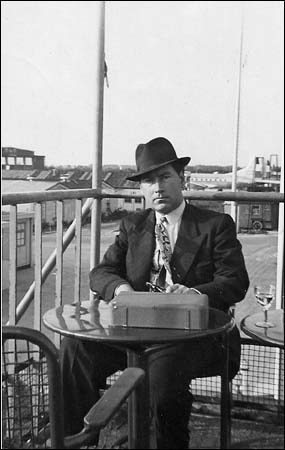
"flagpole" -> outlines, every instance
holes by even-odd
[[[94,23],[94,28],[97,33],[95,40],[96,49],[95,50],[96,63],[95,74],[96,92],[95,101],[94,128],[93,132],[94,144],[94,158],[92,168],[92,188],[101,192],[102,184],[102,158],[103,136],[103,112],[104,90],[104,64],[105,56],[104,52],[105,38],[105,1],[98,1],[98,8],[97,23]],[[91,237],[90,260],[90,270],[99,262],[100,256],[101,224],[101,199],[94,199],[91,211]]]
[[[237,178],[238,156],[239,147],[240,127],[240,115],[241,93],[241,80],[242,70],[243,48],[243,29],[244,15],[242,10],[241,24],[240,43],[239,63],[238,84],[237,110],[236,124],[235,147],[233,162],[232,173],[232,183],[231,190],[236,193],[237,185]],[[231,203],[231,215],[237,226],[238,231],[238,226],[237,221],[238,223],[237,210],[237,204],[234,200]]]

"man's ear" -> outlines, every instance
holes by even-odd
[[[184,174],[184,170],[182,170],[179,175],[181,183],[181,188],[184,189],[185,189],[185,181]]]

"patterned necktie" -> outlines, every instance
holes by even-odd
[[[164,288],[165,283],[166,271],[168,272],[171,278],[171,273],[170,262],[172,253],[169,236],[165,224],[167,221],[166,217],[162,217],[159,223],[156,224],[155,231],[155,236],[159,246],[163,263],[163,266],[160,272],[158,279],[158,284]]]

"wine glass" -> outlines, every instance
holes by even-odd
[[[273,300],[275,296],[275,286],[271,284],[259,284],[254,286],[254,292],[256,300],[258,305],[261,306],[264,312],[265,319],[264,321],[255,323],[256,326],[266,328],[274,327],[276,325],[268,321],[268,311],[271,306]]]

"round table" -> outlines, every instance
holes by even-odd
[[[148,358],[150,354],[159,350],[166,345],[172,345],[176,343],[202,339],[210,335],[216,336],[220,335],[224,341],[225,357],[225,363],[221,377],[221,448],[229,448],[229,399],[228,354],[229,350],[228,333],[234,326],[234,321],[230,315],[214,309],[209,309],[207,322],[203,329],[176,329],[112,326],[112,308],[103,301],[87,301],[81,303],[69,304],[54,308],[46,312],[43,317],[43,321],[46,327],[62,335],[86,340],[99,341],[123,349],[127,352],[129,367],[141,367],[146,373],[145,380],[132,396],[129,405],[129,448],[137,448],[146,449],[150,448],[149,392],[148,379]]]
[[[263,328],[255,325],[256,323],[264,320],[264,313],[262,312],[256,313],[251,315],[247,315],[240,323],[241,329],[244,333],[253,338],[264,343],[278,347],[284,349],[284,310],[282,309],[268,311],[268,321],[273,323],[276,326],[269,328]]]

